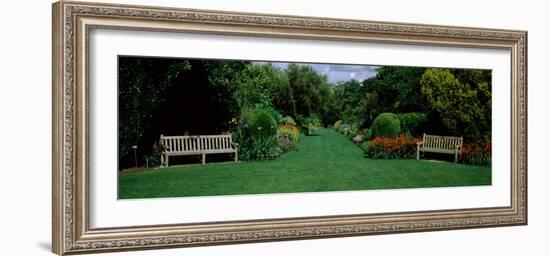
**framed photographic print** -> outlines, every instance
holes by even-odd
[[[61,254],[206,245],[503,226],[527,224],[527,32],[520,31],[259,14],[62,1],[53,6],[53,252]]]

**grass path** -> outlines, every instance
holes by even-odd
[[[471,166],[453,163],[410,160],[376,160],[365,158],[361,150],[344,136],[331,129],[321,129],[318,136],[304,136],[297,151],[287,153],[277,160],[268,161],[236,163],[232,162],[179,166],[119,174],[119,199],[218,195],[251,194],[301,192],[332,191],[401,188],[486,185],[491,185],[491,167]]]

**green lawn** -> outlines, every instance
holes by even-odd
[[[211,163],[204,165],[191,165],[152,169],[136,172],[119,173],[119,199],[195,196],[276,193],[356,190],[456,186],[491,185],[491,167],[472,166],[461,164],[420,160],[376,160],[365,158],[361,150],[344,136],[331,129],[321,129],[318,136],[304,136],[297,151],[287,153],[277,160],[256,162],[240,162]]]

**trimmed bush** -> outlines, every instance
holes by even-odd
[[[406,132],[412,135],[415,135],[419,133],[418,129],[427,121],[427,115],[423,113],[411,112],[409,113],[405,113],[397,114],[398,117],[400,121],[401,128],[403,132]]]
[[[266,112],[272,116],[276,123],[276,127],[277,126],[282,123],[280,112],[273,108],[269,102],[262,102],[264,103],[259,103],[255,104],[255,109],[258,110],[262,110]]]
[[[390,113],[383,113],[377,116],[373,122],[371,129],[374,137],[386,137],[391,138],[399,136],[401,130],[400,121],[397,115]]]
[[[264,110],[260,109],[254,109],[244,114],[243,118],[245,127],[253,138],[267,138],[272,137],[276,134],[277,128],[277,123],[271,114]]]

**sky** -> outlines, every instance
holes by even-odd
[[[341,81],[345,81],[349,80],[354,79],[358,81],[362,81],[366,79],[376,75],[376,69],[379,66],[358,65],[338,64],[326,64],[304,63],[296,63],[299,65],[308,65],[312,67],[315,71],[328,77],[329,82],[336,84]],[[252,62],[258,64],[263,64],[270,63],[273,65],[282,69],[286,69],[289,63],[283,62],[259,62]]]

